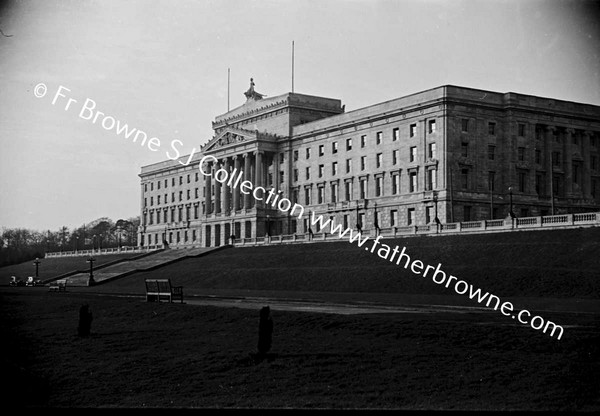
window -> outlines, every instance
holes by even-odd
[[[535,163],[537,164],[541,164],[541,151],[538,149],[536,149],[535,152]]]
[[[197,171],[195,174],[195,182],[198,182],[199,180],[199,174]]]
[[[187,191],[187,200],[190,200],[191,198],[191,191],[189,188]]]
[[[168,212],[169,211],[165,210],[163,212],[163,222],[166,223],[168,222]]]
[[[284,171],[280,171],[279,174],[279,182],[282,183],[284,182],[284,177],[285,173]]]
[[[332,174],[333,176],[337,175],[337,170],[338,162],[333,162],[332,165]]]
[[[381,144],[383,136],[383,133],[381,132],[377,132],[376,135],[376,143],[377,145]]]
[[[580,184],[580,174],[581,170],[579,164],[577,163],[573,163],[572,168],[572,173],[573,183],[578,184]]]
[[[572,134],[572,142],[574,145],[578,145],[579,144],[578,135],[576,134]]]
[[[306,148],[306,159],[310,159],[311,153],[310,148]]]
[[[397,164],[398,160],[399,150],[393,150],[392,153],[392,164],[395,165]]]
[[[383,178],[380,176],[379,176],[375,178],[375,196],[377,196],[378,197],[383,195]]]
[[[366,144],[366,135],[362,135],[361,138],[361,148],[364,148]]]
[[[311,179],[310,178],[310,167],[306,167],[305,170],[306,181],[307,180]]]
[[[430,224],[431,223],[433,219],[433,214],[432,216],[434,206],[426,206],[425,209],[425,220],[426,224]]]
[[[413,208],[409,208],[407,211],[407,225],[413,225],[415,222],[415,209]]]
[[[345,229],[349,228],[349,215],[343,215],[343,228]]]
[[[161,201],[161,196],[159,196],[161,195],[157,196],[157,205],[160,205]]]
[[[175,194],[176,193],[172,192],[171,197],[171,202],[175,202]]]
[[[552,152],[552,165],[555,166],[560,166],[560,152]]]
[[[470,206],[464,206],[463,209],[463,219],[466,223],[466,221],[471,221],[471,215],[472,207]]]
[[[417,183],[417,173],[415,172],[410,172],[409,177],[409,192],[417,192],[418,188]]]
[[[345,183],[345,200],[348,201],[352,200],[353,191],[352,186],[352,182],[348,181],[346,182]]]
[[[436,120],[429,120],[428,123],[428,133],[431,134],[435,132],[436,130]]]
[[[336,154],[338,150],[337,142],[332,142],[332,154]]]
[[[194,205],[194,219],[198,219],[199,216],[197,215],[199,214],[198,211],[198,205]]]
[[[436,143],[434,142],[428,144],[428,155],[429,159],[435,159],[437,158],[436,147]]]
[[[466,190],[467,189],[469,188],[469,169],[461,169],[461,188]]]
[[[332,183],[331,186],[331,202],[336,204],[337,200],[338,187],[337,183]]]
[[[293,153],[293,159],[294,161],[298,161],[299,157],[299,153],[298,150],[294,150]]]
[[[150,197],[150,206],[153,206],[153,201],[154,201],[153,197]]]
[[[410,151],[409,157],[409,161],[411,162],[415,162],[417,157],[417,147],[415,146],[411,147],[410,147],[409,151]]]
[[[157,181],[157,189],[160,190],[161,186],[161,182],[159,181]]]
[[[319,156],[323,156],[324,154],[324,145],[319,145]]]
[[[324,201],[324,187],[322,186],[320,186],[316,189],[318,189],[318,199],[317,203],[320,204],[322,204]]]
[[[190,183],[190,176],[188,173],[187,178],[187,183]]]
[[[305,188],[305,205],[311,205],[311,189],[312,188],[309,187]]]
[[[324,171],[324,166],[322,163],[320,166],[319,164],[318,171],[318,176],[319,178],[323,177]]]
[[[390,226],[393,227],[397,226],[398,222],[398,211],[396,210],[390,210]]]
[[[181,175],[179,178],[179,184],[182,185],[183,183],[183,178]]]
[[[150,185],[150,190],[153,191],[154,185],[153,187],[153,182],[151,182]]]
[[[426,171],[426,180],[427,178],[426,186],[426,190],[433,190],[436,188],[437,184],[437,169],[435,168],[431,168]]]
[[[591,155],[590,158],[590,168],[593,170],[597,170],[598,168],[598,156],[594,155]]]
[[[175,186],[175,177],[173,177],[172,180],[172,186]]]
[[[376,166],[377,168],[381,168],[382,164],[382,153],[378,153],[376,156]]]
[[[299,199],[299,190],[297,189],[293,189],[292,194],[292,202],[293,204],[298,203]]]
[[[462,132],[468,132],[469,130],[469,119],[462,119],[461,122],[461,128]]]
[[[519,123],[518,126],[518,136],[520,137],[524,137],[525,135],[526,128],[525,124]]]
[[[350,173],[352,169],[352,159],[347,159],[346,162],[346,173]]]
[[[346,138],[346,150],[348,151],[352,150],[352,138],[348,138],[347,140]]]
[[[468,151],[469,145],[468,143],[461,143],[461,156],[464,157],[468,157],[469,153]]]
[[[545,174],[541,173],[537,173],[536,176],[535,187],[536,193],[540,196],[544,196],[545,194]]]
[[[497,148],[493,145],[488,145],[488,159],[490,160],[494,160],[495,158],[495,148]]]
[[[415,124],[411,124],[409,127],[409,137],[415,137],[417,133],[417,125]]]
[[[367,182],[366,178],[362,178],[364,179],[360,179],[360,199],[366,199],[367,197]]]
[[[488,173],[488,190],[492,192],[495,190],[495,172],[491,171],[489,172]]]
[[[523,147],[518,147],[517,152],[518,150],[518,160],[520,161],[524,161],[525,159],[525,148]]]
[[[518,188],[519,192],[526,192],[526,172],[518,172]]]
[[[495,135],[496,133],[496,123],[494,122],[489,122],[488,125],[488,134],[491,135]]]
[[[182,207],[179,207],[178,210],[178,219],[180,222],[183,221],[183,211]]]
[[[179,191],[179,201],[182,201],[183,199],[183,191]]]
[[[299,173],[298,169],[295,168],[293,171],[293,178],[295,179],[293,179],[296,183],[299,179]]]
[[[360,160],[361,160],[361,171],[364,171],[366,167],[366,156],[362,156]]]
[[[394,128],[393,130],[392,139],[393,141],[397,141],[399,139],[399,135],[400,131],[399,128]]]
[[[147,198],[144,198],[144,207],[148,206],[147,205]]]
[[[392,175],[392,193],[393,195],[397,195],[400,191],[400,176],[399,174],[396,174]]]

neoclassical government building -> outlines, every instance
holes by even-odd
[[[213,123],[214,137],[193,154],[141,167],[141,222],[138,241],[141,246],[163,245],[164,240],[171,245],[219,246],[228,243],[230,237],[243,238],[308,233],[310,213],[320,214],[348,227],[368,231],[432,223],[438,218],[441,224],[465,221],[597,211],[600,206],[600,106],[514,93],[501,93],[448,85],[347,112],[340,100],[295,93],[266,97],[256,91],[252,81],[244,104],[215,118]],[[206,155],[203,172],[222,170],[232,175],[243,172],[239,177],[304,207],[306,214],[299,218],[245,192],[231,182],[218,181],[199,170],[199,163]]]

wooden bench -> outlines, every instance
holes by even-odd
[[[155,301],[161,302],[164,298],[170,302],[174,300],[179,300],[183,303],[183,286],[172,286],[170,279],[145,279],[146,291],[146,302]]]
[[[58,292],[62,291],[66,291],[67,281],[68,280],[63,279],[61,280],[57,280],[50,283],[49,287],[49,291],[58,291]]]

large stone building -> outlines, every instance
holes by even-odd
[[[214,137],[195,154],[141,167],[141,223],[138,240],[142,246],[160,245],[165,241],[173,245],[216,246],[226,244],[231,235],[241,238],[308,233],[310,212],[332,218],[350,228],[360,227],[365,231],[431,223],[438,217],[441,223],[502,218],[512,214],[518,217],[596,211],[600,205],[600,107],[515,93],[500,93],[447,85],[345,113],[341,100],[291,93],[266,98],[255,91],[252,81],[245,104],[217,117],[213,123]],[[243,170],[241,178],[267,190],[271,189],[306,209],[302,218],[277,209],[251,193],[245,194],[230,181],[222,183],[202,172],[215,172],[220,169],[233,176]],[[201,171],[198,163],[206,156],[205,162]]]

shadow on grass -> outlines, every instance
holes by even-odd
[[[263,361],[272,362],[278,359],[301,358],[315,358],[348,357],[360,357],[360,354],[344,354],[322,353],[314,353],[292,354],[285,354],[269,353],[265,354],[253,353],[249,353],[247,357],[237,360],[237,364],[245,366],[256,365],[262,363]]]

